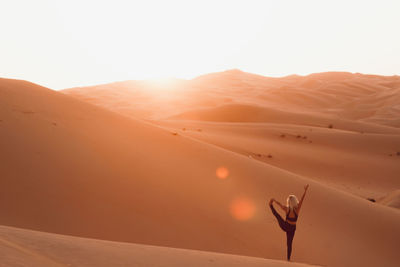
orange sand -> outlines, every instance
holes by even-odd
[[[95,255],[103,255],[104,266],[113,265],[113,255],[120,255],[121,263],[131,263],[134,257],[141,260],[142,265],[164,266],[157,261],[163,259],[166,266],[205,266],[210,258],[218,259],[209,266],[287,266],[286,262],[274,261],[286,258],[286,239],[265,203],[273,196],[282,202],[290,192],[301,196],[304,184],[309,183],[310,189],[299,218],[292,257],[295,262],[333,266],[397,266],[400,261],[398,249],[400,214],[397,207],[400,166],[400,131],[396,122],[398,113],[399,77],[385,77],[343,73],[316,74],[305,77],[268,78],[236,71],[205,75],[190,81],[172,81],[168,88],[155,88],[143,82],[125,82],[86,88],[79,88],[58,92],[23,81],[0,79],[0,86],[0,182],[0,224],[66,235],[159,246],[165,248],[75,238],[0,227],[0,255],[9,255],[7,266],[17,266],[16,258],[24,265],[34,256],[38,266],[72,262],[78,265],[98,265],[99,259]],[[266,260],[208,253],[226,253],[275,260]],[[368,202],[367,197],[376,198],[377,203]],[[165,247],[181,248],[190,250],[174,250]]]

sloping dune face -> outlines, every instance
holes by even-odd
[[[306,267],[311,265],[265,259],[192,250],[188,250],[154,246],[123,243],[81,238],[26,230],[9,227],[0,226],[0,244],[1,266],[19,267],[22,266],[37,267],[50,266],[58,267],[65,266],[96,266],[100,267],[121,266],[126,266],[145,267],[149,266],[158,267],[185,267],[189,266],[198,267],[209,266],[222,267],[226,266],[239,267],[243,266],[254,267],[284,267],[288,266],[299,267]]]
[[[239,70],[233,70],[205,75],[189,81],[181,81],[167,84],[162,88],[150,87],[143,82],[137,83],[129,89],[118,90],[132,82],[64,90],[68,94],[135,118],[148,119],[180,133],[278,167],[319,181],[323,181],[336,188],[364,198],[381,198],[400,188],[397,175],[399,171],[400,131],[396,123],[400,115],[398,108],[400,104],[400,77],[396,76],[389,77],[338,72],[317,73],[302,77],[294,75],[281,78],[270,78],[243,72]],[[135,96],[139,92],[145,93],[149,97],[145,101]],[[128,99],[125,109],[120,110],[118,102]],[[272,153],[275,160],[267,160],[259,155],[267,156]]]
[[[147,119],[158,119],[176,115],[194,109],[213,108],[228,104],[248,104],[295,112],[314,112],[336,116],[335,117],[396,127],[400,127],[400,76],[384,76],[355,74],[343,72],[333,72],[313,74],[306,76],[290,76],[279,78],[270,78],[243,72],[239,70],[230,70],[225,72],[209,74],[188,81],[178,80],[156,85],[150,83],[134,81],[124,82],[98,86],[68,89],[63,92],[73,95],[90,102],[129,115]]]
[[[334,126],[338,125],[340,129],[299,124],[299,119],[295,124],[281,123],[217,122],[180,120],[157,122],[163,126],[175,130],[179,133],[217,146],[242,155],[256,161],[298,174],[337,189],[365,199],[378,200],[387,196],[400,187],[398,176],[400,172],[400,155],[396,152],[400,146],[400,134],[385,133],[386,128],[347,121],[335,121]],[[386,202],[377,201],[382,204],[397,207]],[[285,116],[280,116],[281,122],[285,121]],[[381,133],[371,133],[367,131],[375,131]],[[309,120],[310,116],[304,118]]]
[[[303,184],[310,183],[310,190],[300,216],[294,243],[293,261],[334,266],[397,266],[399,261],[398,249],[400,214],[396,209],[385,207],[335,189],[301,175],[297,175],[230,150],[213,145],[176,130],[170,130],[135,120],[48,89],[27,82],[2,79],[0,83],[0,196],[0,224],[77,236],[211,251],[284,260],[286,252],[284,234],[280,229],[265,202],[272,196],[282,201],[291,193],[301,196]]]

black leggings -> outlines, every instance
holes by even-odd
[[[286,232],[287,238],[287,259],[290,260],[292,249],[292,243],[294,236],[296,228],[296,225],[293,225],[283,220],[281,216],[279,215],[271,204],[270,207],[272,211],[272,212],[277,219],[280,227],[282,230]]]

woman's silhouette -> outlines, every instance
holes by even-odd
[[[273,198],[269,201],[269,205],[274,215],[277,219],[281,229],[286,232],[287,238],[287,260],[290,261],[291,254],[292,250],[292,243],[296,228],[296,224],[301,207],[307,191],[309,185],[307,184],[304,188],[304,192],[300,202],[295,195],[289,195],[287,199],[287,205],[285,206],[280,203]],[[286,220],[283,220],[281,216],[277,213],[273,206],[274,201],[285,211],[286,215]]]

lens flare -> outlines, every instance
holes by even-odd
[[[256,209],[254,202],[250,199],[245,197],[237,197],[231,202],[230,209],[231,215],[236,219],[240,221],[245,221],[250,219],[254,216]]]
[[[222,166],[216,169],[216,176],[220,179],[225,179],[227,178],[229,174],[229,170],[225,167]]]

